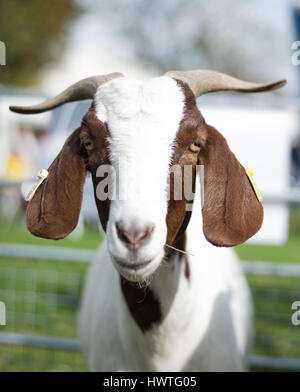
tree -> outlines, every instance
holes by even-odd
[[[39,75],[42,67],[58,61],[64,50],[68,31],[72,22],[76,19],[81,10],[78,4],[75,0],[32,0],[28,1],[20,0],[0,0],[0,40],[6,44],[6,66],[0,67],[0,83],[14,85],[23,87],[36,85],[39,80]]]

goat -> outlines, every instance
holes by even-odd
[[[85,99],[93,99],[92,105],[83,118],[81,126],[71,134],[49,169],[49,175],[38,188],[27,208],[26,221],[28,229],[36,236],[52,239],[64,238],[76,227],[80,211],[86,170],[91,173],[99,216],[106,238],[89,270],[86,280],[80,315],[80,332],[82,344],[90,371],[239,371],[247,369],[247,359],[252,333],[252,302],[247,285],[234,252],[228,248],[244,242],[259,230],[263,219],[263,209],[243,168],[229,148],[225,139],[218,131],[206,123],[196,105],[196,98],[205,93],[223,90],[246,92],[259,92],[281,87],[286,81],[264,84],[246,82],[215,71],[196,70],[187,72],[172,71],[143,83],[117,73],[84,79],[72,86],[50,101],[31,107],[10,107],[13,111],[21,113],[40,113],[68,102]],[[188,180],[193,191],[196,186],[196,165],[204,166],[202,211],[200,207],[200,192],[196,195],[193,216],[187,206],[191,200],[185,195],[179,201],[174,197],[175,177],[170,175],[170,168],[176,164],[182,171],[187,165],[193,169],[190,179],[183,177],[179,185],[183,188]],[[97,169],[110,164],[118,180],[113,184],[117,191],[129,184],[130,188],[127,197],[101,200],[97,195],[97,186],[108,177]],[[126,161],[127,176],[118,168],[122,159]]]

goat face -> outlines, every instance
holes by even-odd
[[[60,153],[50,167],[48,177],[37,190],[27,209],[27,226],[32,233],[40,237],[56,239],[63,238],[73,230],[77,223],[81,205],[83,186],[86,170],[91,172],[94,185],[95,197],[100,219],[107,236],[108,249],[115,267],[127,280],[142,281],[155,271],[164,257],[166,244],[171,245],[185,232],[191,213],[186,207],[190,201],[195,185],[196,164],[204,165],[204,178],[203,231],[208,241],[218,246],[232,246],[243,242],[253,235],[261,226],[263,214],[262,206],[255,195],[243,168],[229,149],[225,140],[214,128],[207,126],[196,105],[195,94],[199,95],[199,86],[194,84],[194,76],[187,84],[187,76],[181,77],[176,74],[155,78],[144,84],[126,78],[113,78],[93,91],[94,102],[84,117],[81,126],[69,137]],[[239,85],[231,89],[255,91],[271,88],[275,85]],[[33,112],[50,109],[42,105],[29,109]],[[170,173],[175,166],[181,174],[180,179]],[[189,190],[188,194],[184,191],[179,199],[175,194],[179,188]],[[74,100],[71,92],[66,90],[67,100]],[[86,98],[86,84],[80,94]],[[16,111],[25,112],[24,108],[12,108]],[[188,166],[190,175],[186,176],[184,171]],[[206,86],[207,91],[213,91],[212,85]],[[61,105],[54,100],[51,107]],[[104,188],[109,190],[104,198]],[[214,89],[220,89],[220,85],[216,85]]]
[[[115,266],[124,277],[131,280],[142,280],[154,272],[164,257],[166,243],[172,245],[185,220],[186,214],[184,191],[182,200],[174,200],[174,181],[176,174],[169,179],[170,168],[183,169],[185,165],[190,167],[189,176],[181,176],[183,182],[185,177],[194,182],[199,147],[189,148],[195,143],[199,145],[204,143],[206,131],[204,122],[195,104],[194,96],[189,88],[169,77],[160,77],[143,84],[127,78],[116,79],[102,86],[98,90],[92,107],[84,118],[81,134],[82,143],[88,146],[88,166],[92,174],[100,219],[106,231],[108,249]],[[105,171],[100,169],[105,165],[112,169],[115,176],[113,184],[108,184],[112,189],[110,200],[102,196]],[[194,184],[189,184],[191,192]],[[188,119],[184,116],[188,110]],[[181,182],[178,187],[183,188]]]

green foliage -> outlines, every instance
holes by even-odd
[[[0,0],[0,40],[6,44],[6,66],[0,68],[0,83],[14,85],[22,87],[31,86],[37,83],[42,67],[58,61],[65,47],[68,30],[71,24],[79,14],[81,10],[78,4],[75,0],[32,0],[28,1],[20,0]]]

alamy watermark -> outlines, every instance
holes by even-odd
[[[291,321],[294,326],[299,326],[300,324],[300,301],[296,301],[292,303],[291,309],[294,310],[296,311],[292,314]]]
[[[0,301],[0,326],[5,326],[6,324],[6,307],[4,302]]]
[[[6,63],[6,46],[4,42],[0,41],[0,65],[4,65],[5,67]]]
[[[110,200],[126,200],[130,199],[138,202],[142,202],[153,197],[161,197],[160,190],[156,194],[155,181],[152,177],[152,182],[144,179],[142,181],[144,189],[135,186],[144,176],[139,167],[135,167],[133,172],[132,167],[129,171],[126,159],[119,162],[118,168],[111,165],[103,165],[99,166],[96,172],[96,177],[101,178],[96,187],[96,193],[97,199],[101,201]],[[186,200],[186,211],[191,211],[195,193],[194,184],[196,175],[200,176],[201,192],[201,203],[203,207],[204,197],[203,183],[204,173],[204,165],[197,165],[194,167],[191,165],[184,165],[183,167],[178,164],[170,167],[168,185],[166,188],[166,194],[167,200]],[[154,185],[154,189],[150,188]]]

